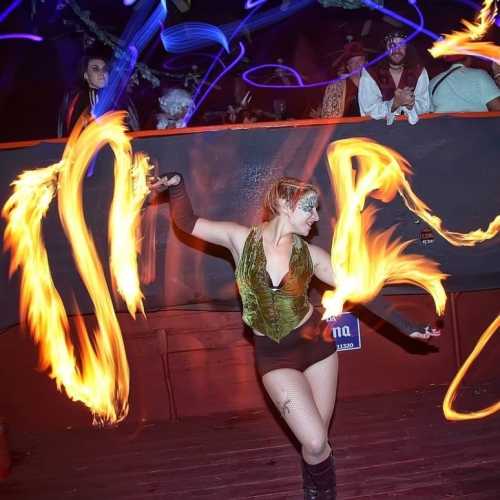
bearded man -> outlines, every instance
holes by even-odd
[[[385,48],[389,54],[387,58],[377,65],[363,69],[360,80],[359,89],[359,103],[361,116],[369,116],[375,119],[385,119],[388,125],[392,124],[397,115],[406,115],[410,124],[418,123],[419,115],[430,111],[429,78],[426,69],[418,63],[412,53],[411,47],[406,47],[406,33],[398,31],[390,33],[384,37]]]

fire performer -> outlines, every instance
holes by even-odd
[[[265,218],[262,224],[249,228],[233,222],[213,221],[201,218],[194,214],[181,174],[168,173],[154,180],[150,187],[155,191],[169,190],[170,208],[174,224],[183,231],[205,241],[225,247],[231,252],[236,265],[235,275],[243,305],[243,320],[253,330],[257,369],[267,392],[301,446],[304,493],[304,499],[335,499],[336,487],[334,460],[328,431],[334,408],[337,388],[338,359],[335,341],[327,324],[308,299],[308,288],[313,275],[334,288],[336,281],[329,254],[322,249],[305,241],[314,223],[318,221],[318,189],[314,186],[291,177],[283,177],[273,183],[264,199]],[[426,340],[440,332],[432,328],[413,325],[394,312],[380,299],[376,299],[367,306],[381,317],[388,320],[404,333],[413,338]]]

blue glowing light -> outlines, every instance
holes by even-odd
[[[135,13],[127,25],[121,40],[123,46],[127,48],[125,52],[116,57],[111,66],[108,85],[102,91],[97,102],[92,111],[93,116],[97,117],[101,116],[108,111],[116,106],[125,88],[134,69],[138,56],[161,26],[167,15],[167,8],[164,0],[160,0],[157,6],[148,18],[150,4],[146,3],[139,9]]]
[[[287,18],[315,2],[317,0],[296,0],[295,2],[291,3],[287,9],[282,11],[279,6],[267,10],[255,16],[246,23],[246,30],[250,31],[255,31],[279,22]],[[237,22],[233,22],[222,26],[221,29],[224,33],[232,33],[237,25]],[[262,7],[262,3],[257,5],[257,7]]]
[[[110,73],[108,84],[101,92],[98,101],[92,110],[92,115],[97,118],[116,107],[121,96],[127,85],[136,63],[139,55],[163,23],[168,13],[165,0],[160,0],[157,6],[148,18],[149,8],[150,4],[144,3],[142,7],[137,10],[127,25],[123,35],[121,41],[126,50],[116,57],[112,63]],[[92,164],[87,171],[87,177],[92,177],[94,170],[94,164]]]
[[[1,13],[0,14],[0,23],[1,23],[9,16],[11,12],[17,8],[21,3],[22,0],[15,0]]]
[[[137,1],[135,0],[123,0],[123,5],[127,6],[131,6]]]
[[[186,22],[164,29],[161,34],[161,40],[166,51],[174,53],[182,53],[191,51],[203,46],[209,45],[213,43],[219,43],[229,54],[229,49],[227,37],[220,28],[210,24],[199,22]]]
[[[269,69],[282,70],[289,73],[293,75],[297,82],[295,85],[288,85],[284,84],[279,86],[279,88],[287,88],[291,87],[296,88],[304,87],[306,86],[299,72],[293,68],[289,66],[281,64],[263,64],[250,69],[245,72],[243,77],[248,74],[265,69]],[[270,88],[276,88],[271,85]],[[262,85],[254,85],[259,87]]]
[[[398,14],[393,11],[377,5],[372,5],[372,0],[362,0],[367,4],[369,3],[371,7],[375,8],[388,15],[391,16],[405,24],[414,28],[428,36],[436,42],[444,38],[429,30],[424,28],[419,29],[419,25],[417,25],[408,19]],[[423,15],[417,5],[412,3],[411,0],[408,0],[410,4],[412,4],[416,11],[421,21],[421,25],[423,25]],[[488,61],[492,59],[475,53],[474,57],[483,60]],[[457,50],[460,52],[460,49]]]
[[[220,27],[221,32],[225,35],[228,41],[228,45],[241,31],[244,26],[250,31],[265,27],[284,19],[294,14],[305,7],[315,2],[315,0],[298,0],[289,6],[285,12],[278,7],[268,10],[261,14],[257,15],[258,10],[267,2],[263,1],[253,1],[249,0],[246,5],[254,6],[242,21],[229,23]],[[184,120],[186,126],[194,114],[213,88],[215,83],[221,79],[227,72],[230,68],[225,68],[215,79],[200,99],[197,99],[210,74],[214,68],[221,60],[223,49],[221,49],[216,56],[194,93],[193,98],[193,105]],[[207,40],[198,39],[196,45],[194,45],[195,40],[192,40],[191,51],[207,45]],[[243,53],[230,64],[231,68],[243,57]],[[300,75],[296,73],[299,77],[300,82]]]
[[[223,53],[223,49],[220,49],[214,60],[208,69],[193,95],[193,106],[187,114],[184,120],[185,124],[187,125],[196,111],[198,110],[201,102],[208,96],[208,92],[204,93],[201,99],[197,101],[197,98],[203,86],[206,82],[213,69],[221,58]],[[254,15],[258,12],[262,5],[260,4],[250,11],[230,35],[228,38],[229,43],[238,35],[240,31]],[[209,90],[213,89],[214,85],[210,85]],[[221,80],[217,77],[217,81]],[[225,74],[228,71],[224,71]]]
[[[210,84],[204,94],[200,97],[196,103],[192,108],[186,115],[184,119],[184,124],[187,125],[195,112],[201,105],[212,90],[215,85],[219,82],[221,78],[235,66],[243,57],[245,53],[245,48],[242,42],[239,43],[240,52],[232,62],[222,71],[217,76]]]
[[[372,0],[362,0],[364,4],[370,8],[375,9],[420,32],[428,36],[432,39],[436,41],[442,38],[435,33],[425,28],[424,28],[423,24],[417,24],[405,17],[399,14],[394,11],[384,7],[380,5]],[[408,3],[416,10],[419,17],[423,18],[422,13],[414,0],[408,0]]]
[[[216,55],[210,53],[204,52],[192,52],[188,54],[183,53],[173,56],[167,59],[163,64],[163,68],[170,71],[187,69],[192,67],[197,62],[184,63],[178,64],[173,64],[176,62],[184,58],[189,57],[194,58],[195,62],[197,58],[202,59],[209,59],[213,61],[217,59]],[[220,63],[224,69],[225,67],[224,62],[219,58],[216,62]]]
[[[294,68],[285,65],[269,64],[256,66],[245,71],[242,76],[243,80],[248,84],[255,87],[264,88],[289,89],[298,88],[309,88],[322,87],[348,78],[361,72],[363,68],[367,68],[378,63],[390,55],[390,51],[387,50],[370,61],[362,67],[357,69],[350,73],[344,74],[334,79],[325,81],[316,82],[305,84],[301,76]],[[394,17],[397,16],[400,21],[414,28],[416,30],[394,48],[405,45],[414,39],[421,32],[426,34],[436,40],[441,38],[436,34],[424,28],[424,19],[421,11],[416,4],[411,4],[416,11],[419,18],[419,25],[390,10],[382,7],[371,0],[364,0],[365,4],[376,9],[380,10],[386,14]],[[266,68],[276,68],[291,73],[298,82],[295,84],[266,84],[257,82],[251,78],[251,74]]]
[[[267,2],[267,0],[246,0],[244,8],[247,10],[249,10],[259,5],[261,5]]]
[[[0,35],[0,40],[17,39],[23,39],[30,40],[35,42],[39,42],[43,41],[43,37],[42,37],[35,35],[23,33],[11,33],[7,34],[4,34]]]
[[[266,27],[281,21],[289,17],[313,3],[317,0],[297,0],[291,3],[287,10],[283,11],[278,7],[269,9],[264,12],[257,14],[257,10],[265,4],[264,2],[260,3],[255,3],[255,7],[250,12],[252,19],[248,19],[244,23],[246,31],[252,32]],[[180,49],[177,52],[188,50],[198,50],[220,41],[212,38],[204,37],[195,38],[190,34],[176,33],[183,25],[178,25],[165,29],[166,33],[170,30],[183,42],[179,42]],[[234,38],[234,34],[241,31],[241,21],[235,21],[222,25],[217,28],[227,40]],[[184,48],[184,43],[189,45],[188,49]],[[172,52],[176,50],[167,49]]]
[[[31,34],[23,33],[9,33],[0,35],[0,40],[22,39],[37,42],[43,41],[43,37]],[[0,24],[21,4],[21,0],[14,0],[4,11],[0,13]]]

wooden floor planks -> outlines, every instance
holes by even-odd
[[[297,451],[269,410],[255,410],[236,415],[216,415],[187,418],[175,423],[148,423],[135,427],[128,425],[106,430],[84,429],[44,432],[18,432],[10,436],[14,465],[11,475],[0,483],[0,499],[5,500],[136,500],[176,499],[225,500],[234,499],[261,500],[302,499],[300,469]],[[441,402],[445,387],[436,387],[425,391],[411,391],[339,401],[331,434],[335,446],[339,500],[384,499],[437,499],[487,500],[500,498],[500,414],[480,421],[452,423],[442,417]],[[481,384],[481,390],[464,389],[459,401],[464,407],[481,408],[483,395],[500,395],[500,381]]]

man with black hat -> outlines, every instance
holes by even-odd
[[[359,86],[359,102],[361,115],[368,115],[375,119],[386,119],[388,125],[392,124],[397,115],[406,115],[410,124],[417,123],[419,115],[430,111],[429,82],[427,71],[410,56],[410,48],[406,46],[406,34],[399,31],[389,33],[384,39],[385,47],[390,56],[377,65],[363,69]]]

